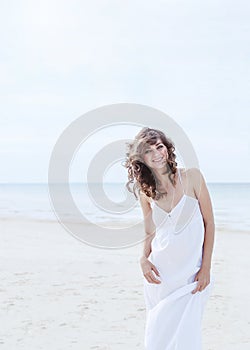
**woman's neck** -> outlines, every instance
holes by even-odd
[[[174,186],[169,178],[169,173],[165,172],[167,171],[163,169],[154,169],[154,176],[156,177],[157,181],[160,185],[166,189],[171,188]],[[177,173],[176,173],[174,177],[175,178]]]

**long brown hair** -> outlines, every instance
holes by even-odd
[[[156,144],[157,140],[161,138],[161,141],[167,148],[168,155],[166,165],[166,170],[163,174],[168,174],[169,179],[174,186],[176,185],[175,176],[177,170],[177,166],[174,143],[160,130],[144,127],[136,136],[134,140],[127,144],[126,160],[124,165],[128,171],[128,181],[126,184],[127,189],[134,194],[138,200],[138,192],[142,191],[147,196],[153,199],[157,200],[168,192],[160,192],[158,189],[159,184],[151,169],[146,165],[143,159],[145,148],[148,144],[152,145]]]

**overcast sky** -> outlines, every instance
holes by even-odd
[[[1,31],[0,80],[1,111],[0,140],[0,159],[1,165],[0,182],[46,182],[50,155],[57,138],[70,123],[86,112],[104,105],[124,102],[143,104],[162,110],[179,124],[191,140],[199,159],[201,169],[208,182],[250,182],[250,119],[249,115],[250,95],[249,63],[250,51],[250,6],[249,1],[211,0],[207,3],[193,0],[143,1],[94,0],[88,1],[55,1],[51,0],[35,1],[2,0],[0,18]],[[92,140],[93,147],[83,154],[87,162],[78,162],[82,166],[75,166],[74,180],[79,181],[87,170],[88,161],[98,148],[98,138]],[[128,128],[127,135],[122,135],[130,137],[133,132]],[[118,177],[111,174],[110,181]]]

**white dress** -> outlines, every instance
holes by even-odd
[[[162,281],[158,284],[149,283],[144,277],[144,293],[146,308],[145,350],[201,350],[201,323],[205,304],[211,292],[214,282],[213,277],[210,275],[210,283],[205,289],[194,294],[191,293],[195,288],[198,282],[193,280],[201,267],[204,236],[204,226],[203,219],[197,199],[187,195],[184,193],[181,199],[169,213],[162,209],[154,201],[152,204],[152,215],[156,228],[156,232],[151,244],[151,253],[148,258],[156,267],[160,273],[160,277],[155,276]],[[180,172],[178,168],[181,185],[182,184]]]

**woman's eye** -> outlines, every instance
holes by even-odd
[[[145,154],[151,152],[151,150],[147,150],[146,149]]]
[[[163,145],[159,145],[157,148],[157,149],[162,148],[163,148]]]

